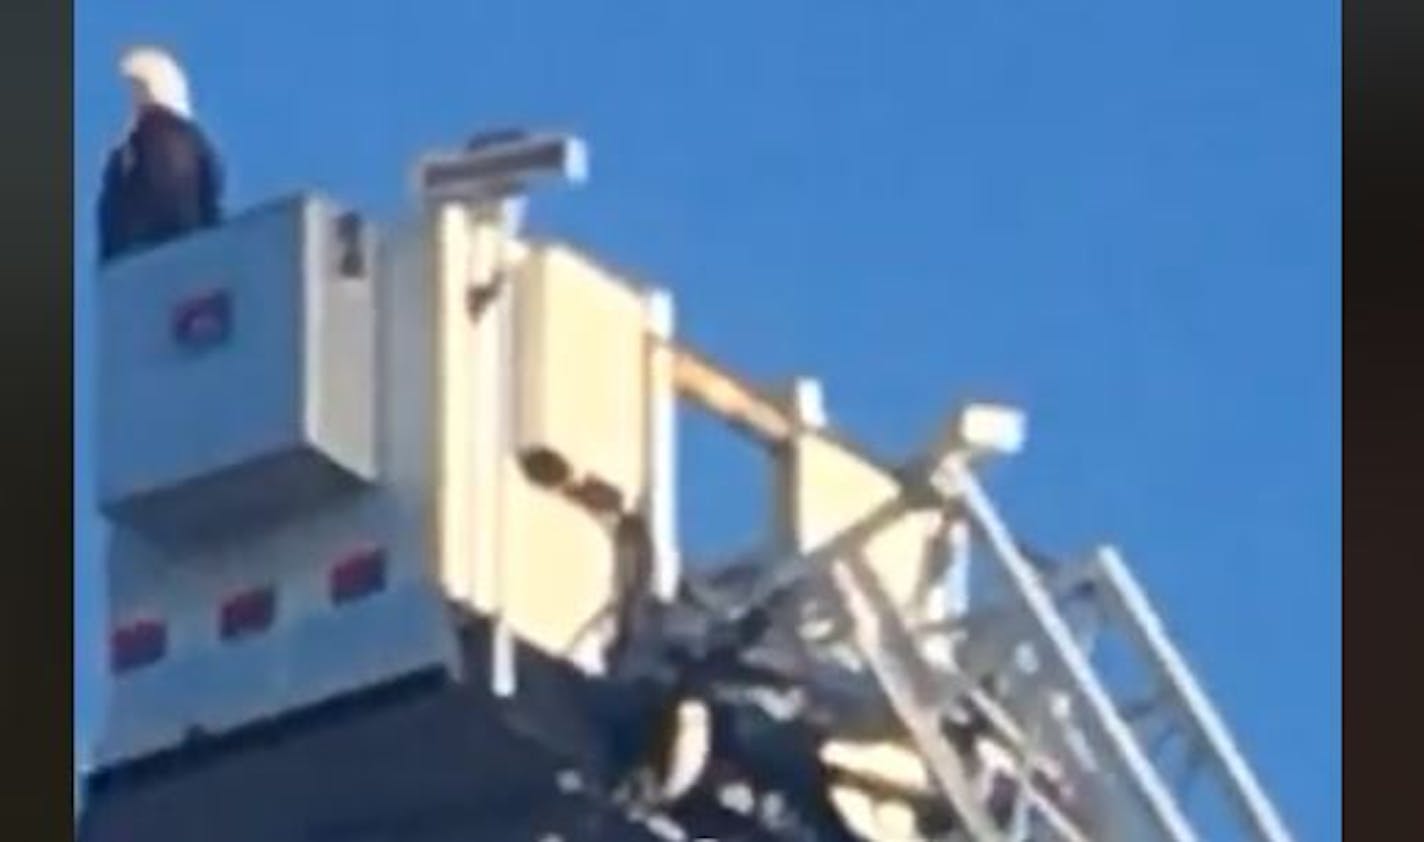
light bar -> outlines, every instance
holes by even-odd
[[[488,201],[521,192],[531,180],[542,177],[550,177],[572,183],[581,183],[587,179],[588,157],[585,144],[578,138],[560,134],[505,131],[474,138],[463,151],[432,153],[422,159],[417,169],[418,191],[429,201]]]

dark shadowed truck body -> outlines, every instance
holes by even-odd
[[[582,782],[615,779],[622,764],[616,734],[640,701],[610,682],[591,679],[532,649],[520,648],[520,691],[508,709],[488,692],[489,632],[485,622],[468,616],[461,622],[465,677],[458,682],[443,667],[425,670],[221,736],[195,735],[186,745],[101,771],[87,779],[77,842],[459,842],[563,839],[584,842],[643,842],[662,838],[602,800],[560,786],[560,774],[577,768]],[[734,842],[806,838],[801,834],[769,836],[755,820],[719,809],[710,786],[691,795],[673,818],[692,840],[711,833]],[[815,839],[844,840],[843,829],[829,827]]]

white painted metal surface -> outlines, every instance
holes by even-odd
[[[431,407],[435,387],[430,325],[431,305],[425,229],[415,226],[393,229],[374,256],[382,283],[369,283],[374,294],[371,378],[379,381],[383,397],[371,422],[371,464],[381,482],[364,490],[338,496],[294,519],[265,523],[216,540],[173,546],[157,542],[120,522],[112,527],[104,559],[108,620],[116,630],[136,619],[153,620],[164,628],[165,640],[159,657],[142,666],[111,675],[104,725],[96,741],[95,764],[100,768],[178,744],[193,727],[214,734],[425,667],[457,664],[456,647],[437,573],[431,569],[430,505],[435,496],[429,456]],[[337,606],[329,593],[332,570],[345,556],[363,547],[377,547],[383,558],[382,586],[369,598]],[[275,615],[258,633],[235,641],[220,638],[220,606],[233,594],[260,587],[272,588]],[[233,377],[220,384],[237,401],[255,392],[246,378]],[[220,252],[209,255],[219,267],[228,263]],[[305,366],[301,355],[292,354],[288,365]],[[122,400],[122,379],[110,382]],[[181,393],[157,400],[185,400]]]

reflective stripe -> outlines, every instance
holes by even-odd
[[[116,673],[121,673],[151,664],[159,660],[167,653],[167,635],[165,623],[155,620],[139,620],[117,628],[112,633],[110,639],[111,670]]]
[[[384,589],[386,582],[386,558],[384,549],[377,547],[364,547],[347,555],[332,569],[329,579],[329,594],[332,601],[338,604],[359,599]]]
[[[224,640],[235,640],[264,631],[271,626],[275,617],[276,603],[275,592],[269,586],[245,591],[227,599],[221,606],[219,620],[219,635]]]

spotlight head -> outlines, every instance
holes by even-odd
[[[956,444],[976,454],[1012,455],[1022,450],[1026,439],[1027,420],[1024,411],[1006,405],[986,403],[971,403],[962,408],[955,416],[953,435]]]

